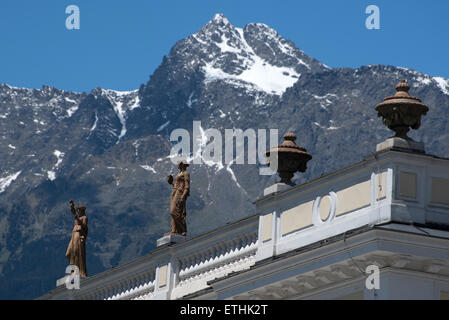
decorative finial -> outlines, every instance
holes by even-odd
[[[405,80],[401,80],[396,86],[395,88],[398,93],[397,94],[400,92],[406,92],[408,95],[408,92],[410,88],[408,84]]]
[[[390,97],[386,97],[383,102],[376,106],[376,111],[378,111],[378,117],[382,117],[383,122],[388,128],[396,133],[395,137],[411,140],[413,140],[406,135],[410,128],[417,130],[420,126],[421,122],[421,117],[427,113],[429,109],[426,105],[422,103],[420,99],[410,96],[408,92],[410,88],[408,84],[405,80],[401,80],[396,86],[396,94]]]
[[[305,172],[307,168],[306,166],[308,161],[312,159],[312,157],[305,148],[296,145],[295,141],[297,137],[293,132],[289,132],[284,135],[284,141],[278,146],[265,153],[267,158],[269,158],[269,165],[280,174],[281,182],[290,185],[294,185],[291,179],[296,171]],[[277,167],[275,167],[276,160],[275,162],[277,156]]]
[[[284,136],[284,138],[283,136],[284,140],[285,140],[294,141],[292,142],[296,141],[296,137],[297,138],[295,134],[296,133],[291,132],[287,132]]]

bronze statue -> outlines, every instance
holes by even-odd
[[[86,258],[86,240],[88,233],[88,219],[86,215],[85,216],[86,207],[82,206],[77,206],[76,209],[73,200],[70,200],[70,208],[73,215],[75,216],[74,227],[72,231],[72,236],[66,252],[66,256],[68,260],[70,265],[75,265],[79,268],[80,276],[87,277]]]
[[[186,200],[189,195],[190,187],[190,178],[189,174],[186,169],[189,165],[186,160],[182,159],[178,161],[178,169],[181,171],[174,177],[171,175],[168,176],[168,183],[173,185],[173,190],[171,195],[170,204],[171,226],[171,232],[165,234],[165,235],[176,234],[186,236],[187,232],[186,219]]]

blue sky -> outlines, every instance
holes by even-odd
[[[173,45],[179,40],[197,31],[217,13],[223,13],[236,26],[241,27],[252,22],[262,22],[277,30],[283,37],[292,41],[306,53],[331,67],[357,67],[370,64],[384,64],[411,68],[427,74],[449,78],[449,0],[418,1],[408,0],[340,0],[303,1],[299,0],[239,0],[179,0],[173,1],[147,0],[108,1],[104,0],[0,0],[0,82],[22,87],[39,88],[44,84],[67,90],[90,92],[95,87],[119,90],[133,90],[146,82]],[[380,9],[380,30],[368,30],[365,26],[366,15],[365,10],[368,5],[377,5]],[[78,5],[80,12],[80,30],[67,30],[65,25],[67,5]]]

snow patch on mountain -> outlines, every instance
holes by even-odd
[[[231,74],[226,72],[219,68],[215,68],[215,59],[207,63],[202,67],[205,74],[205,83],[217,80],[233,79],[253,84],[262,91],[271,94],[282,95],[285,90],[290,87],[296,82],[300,75],[293,68],[285,67],[280,67],[272,65],[255,54],[254,50],[249,46],[244,37],[243,33],[243,29],[237,28],[240,39],[242,45],[240,49],[234,48],[227,44],[228,38],[222,36],[222,42],[218,44],[222,52],[231,52],[240,54],[239,59],[241,59],[245,67],[244,71],[239,74]]]
[[[47,170],[47,176],[48,180],[53,181],[56,179],[56,174],[53,170],[49,170],[48,172]]]
[[[244,188],[242,188],[242,187],[239,183],[234,172],[231,167],[235,160],[232,160],[226,167],[226,171],[230,173],[232,179],[238,187],[246,192]]]
[[[125,113],[126,111],[123,107],[122,109],[123,103],[122,99],[119,99],[123,96],[121,94],[117,94],[118,92],[111,90],[104,90],[106,91],[106,95],[108,98],[122,126],[122,128],[120,134],[119,133],[117,144],[126,133],[127,129],[126,128],[126,124]]]
[[[74,105],[76,106],[73,106],[68,109],[67,110],[67,117],[70,118],[78,109],[78,105]]]
[[[79,101],[76,101],[67,97],[64,97],[64,100],[69,103],[74,104],[68,109],[67,109],[66,113],[68,118],[72,117],[73,114],[78,110],[79,106]]]
[[[192,99],[195,92],[193,92],[189,95],[188,100],[186,103],[187,107],[192,108],[193,103],[197,102],[199,100],[197,99]]]
[[[233,80],[235,82],[228,82],[240,86],[240,82],[250,84],[259,91],[263,91],[271,95],[281,95],[299,79],[300,75],[295,69],[294,63],[290,66],[284,66],[271,63],[256,53],[255,49],[249,44],[245,38],[245,29],[234,27],[224,15],[217,14],[207,25],[192,37],[201,48],[201,50],[206,56],[203,60],[201,65],[202,71],[205,76],[205,84],[218,80],[225,81]],[[278,47],[276,52],[272,47],[268,46],[273,52],[272,57],[276,56],[276,53],[284,54],[296,60],[296,64],[301,64],[310,69],[309,65],[298,57],[299,50],[293,47],[284,39],[278,35],[276,31],[263,24],[252,24],[250,25],[261,29],[257,31],[257,37],[267,37],[272,41],[273,45]],[[227,60],[232,60],[234,68],[226,68],[223,63]]]
[[[91,132],[92,132],[96,129],[99,118],[98,120],[98,114],[96,110],[95,115],[95,119],[94,123],[91,128],[90,131]]]
[[[0,178],[0,194],[6,191],[6,190],[10,185],[12,182],[16,180],[21,173],[23,171],[19,171],[15,173],[3,178]]]
[[[152,167],[148,165],[140,165],[140,168],[141,166],[144,170],[154,172],[152,173],[157,173],[155,169]]]
[[[422,75],[424,76],[419,76],[416,78],[414,79],[418,82],[417,83],[424,85],[428,85],[432,83],[430,82],[432,82],[430,77],[428,76],[426,76]]]
[[[314,124],[320,128],[326,130],[337,130],[341,128],[342,127],[331,126],[327,127],[317,122],[313,122],[313,124]]]
[[[403,67],[396,67],[394,68],[399,69],[413,75],[414,76],[413,78],[414,82],[412,84],[413,87],[426,86],[431,85],[432,83],[437,85],[438,87],[444,94],[449,95],[449,79],[446,79],[442,77],[435,76],[431,76],[427,74],[422,73],[415,70]]]
[[[275,44],[275,45],[281,52],[287,56],[296,60],[299,64],[303,65],[310,70],[310,65],[300,58],[298,57],[297,52],[298,50],[301,54],[305,54],[304,52],[295,47],[291,45],[291,42],[287,41],[278,34],[277,31],[271,28],[267,25],[263,23],[252,23],[248,25],[255,28],[260,31],[254,36],[264,42],[266,46],[270,48],[274,55],[276,55],[275,48],[271,47],[271,44]],[[239,28],[237,28],[240,32]]]
[[[125,135],[126,135],[127,131],[126,120],[127,116],[127,112],[136,108],[140,107],[140,99],[138,95],[138,90],[128,91],[119,91],[108,89],[106,90],[102,89],[102,91],[111,104],[120,122],[122,127],[120,133],[117,138],[117,142],[118,144]]]
[[[436,81],[438,86],[444,94],[449,95],[449,79],[445,79],[441,77],[433,77],[433,81],[434,79]]]
[[[75,104],[78,102],[74,100],[67,97],[64,98],[67,102]]]
[[[140,107],[140,99],[138,95],[136,95],[136,96],[129,107],[128,106],[129,111],[133,110],[139,107]],[[135,92],[138,90],[134,91]]]
[[[53,155],[56,156],[57,160],[56,164],[52,167],[52,169],[47,171],[47,178],[51,181],[55,180],[56,178],[56,171],[59,167],[62,162],[65,155],[65,153],[58,150],[54,150]]]
[[[209,141],[209,138],[205,131],[200,124],[198,128],[199,129],[199,133],[200,133],[196,138],[198,145],[197,149],[192,153],[190,157],[187,158],[187,161],[196,163],[198,160],[195,159],[200,159],[200,164],[201,162],[203,163],[209,167],[217,167],[216,172],[218,172],[225,167],[224,166],[222,162],[223,161],[215,161],[209,157],[204,157],[203,155]]]
[[[219,118],[220,117],[221,118],[225,118],[226,116],[226,114],[220,109],[217,110],[220,112]]]
[[[221,36],[221,42],[215,43],[220,49],[222,53],[229,52],[239,54],[243,51],[242,50],[229,45],[228,44],[229,39],[223,34]]]
[[[57,162],[54,167],[54,169],[57,169],[62,162],[65,155],[65,153],[58,150],[55,150],[53,154],[57,157]]]
[[[330,99],[331,98],[338,98],[338,96],[334,94],[329,93],[323,96],[312,95],[320,104],[321,108],[325,109],[333,103]]]
[[[204,153],[208,146],[209,138],[202,126],[200,125],[198,128],[200,133],[197,137],[198,144],[198,148],[188,157],[186,161],[195,163],[197,159],[201,159],[202,163],[211,168],[216,168],[214,173],[217,173],[223,169],[225,169],[231,175],[231,179],[235,182],[236,186],[244,191],[245,194],[247,194],[246,190],[240,185],[234,172],[231,167],[237,160],[234,159],[224,166],[223,161],[217,161],[209,157],[204,157]]]
[[[166,122],[160,126],[157,130],[157,132],[159,132],[166,128],[170,123],[170,121],[168,121]]]
[[[269,94],[282,95],[288,87],[293,86],[299,76],[293,68],[281,67],[273,66],[265,62],[259,56],[253,56],[253,62],[249,69],[247,69],[239,75],[235,75],[229,74],[220,69],[214,68],[212,64],[208,64],[204,67],[205,77],[205,82],[207,83],[214,80],[231,79],[239,80],[253,84],[262,91],[264,91]]]

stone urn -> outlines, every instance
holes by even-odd
[[[396,133],[394,137],[398,137],[404,139],[413,140],[406,135],[410,128],[417,130],[421,124],[421,117],[425,115],[429,109],[426,105],[422,103],[420,99],[410,96],[408,92],[410,88],[406,81],[402,79],[396,86],[396,94],[393,96],[385,98],[384,101],[377,105],[375,108],[378,113],[378,117],[382,117],[383,122],[388,128]]]
[[[273,170],[277,171],[281,179],[280,183],[284,183],[290,185],[295,185],[291,180],[293,177],[295,172],[305,172],[307,168],[307,162],[312,159],[312,157],[305,148],[298,146],[295,142],[296,136],[293,132],[289,132],[284,135],[284,141],[278,146],[272,149],[265,154],[268,159],[269,165]]]

